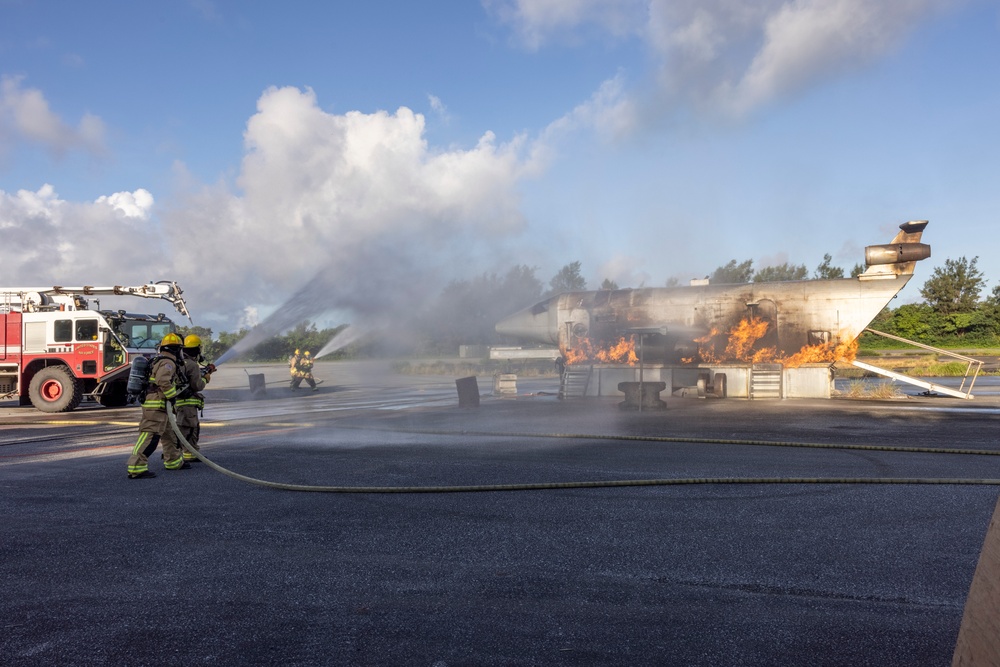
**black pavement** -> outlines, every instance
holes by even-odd
[[[0,415],[0,571],[4,583],[0,661],[5,665],[783,665],[948,665],[982,541],[1000,490],[996,486],[852,484],[726,484],[434,494],[304,493],[261,488],[220,474],[201,462],[184,471],[166,471],[154,453],[154,479],[128,480],[124,468],[138,416],[136,409],[88,409],[55,417],[24,408],[5,408]],[[911,398],[897,401],[757,401],[670,399],[665,413],[621,412],[613,399],[558,401],[549,391],[552,380],[522,381],[519,398],[484,397],[479,408],[458,408],[453,378],[405,379],[405,386],[372,385],[331,377],[318,391],[295,394],[276,384],[263,400],[243,401],[236,384],[209,397],[202,449],[214,462],[247,476],[290,484],[346,486],[448,486],[671,478],[1000,478],[1000,458],[982,455],[787,446],[795,443],[997,450],[997,409],[995,402]]]

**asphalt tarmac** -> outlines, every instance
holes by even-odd
[[[287,484],[356,487],[484,486],[625,480],[703,480],[692,484],[450,493],[330,493],[275,490],[240,481],[198,462],[190,470],[166,471],[154,453],[155,479],[128,480],[124,466],[135,437],[139,409],[86,406],[63,416],[0,402],[0,624],[0,662],[4,665],[713,665],[950,665],[970,583],[1000,488],[995,485],[859,483],[850,479],[1000,479],[1000,398],[982,378],[983,395],[971,401],[914,395],[895,400],[725,400],[668,398],[666,412],[622,412],[614,399],[557,400],[557,379],[519,379],[517,397],[492,397],[490,378],[479,378],[481,405],[459,408],[454,378],[398,376],[376,362],[317,364],[319,391],[289,391],[284,368],[223,366],[209,387],[201,449],[213,462],[245,476]],[[248,373],[266,375],[266,394],[251,400]]]

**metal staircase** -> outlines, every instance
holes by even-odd
[[[559,399],[565,399],[582,398],[586,395],[593,369],[592,366],[573,365],[565,368],[561,376],[559,395]]]
[[[773,363],[756,363],[751,366],[750,389],[749,399],[782,399],[782,380],[783,368],[781,364]]]

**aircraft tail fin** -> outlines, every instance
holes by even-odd
[[[929,221],[923,220],[906,222],[900,225],[900,230],[889,244],[868,246],[865,250],[866,271],[858,277],[863,280],[885,278],[893,278],[897,276],[908,276],[913,274],[916,262],[931,256],[930,246],[921,242],[922,233]]]

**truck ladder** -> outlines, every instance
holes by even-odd
[[[934,347],[866,327],[865,331],[894,340],[912,345],[948,357],[963,361],[967,363],[966,371],[960,386],[957,390],[868,364],[855,360],[851,362],[854,366],[895,380],[924,388],[929,392],[945,394],[956,398],[973,399],[972,388],[984,362],[954,352]]]

